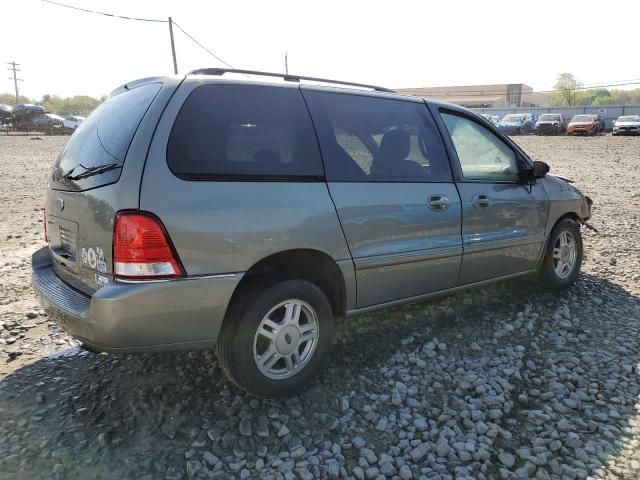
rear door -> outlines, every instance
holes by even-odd
[[[303,92],[309,106],[319,140],[325,166],[328,188],[337,210],[355,266],[357,282],[357,307],[364,307],[423,294],[452,287],[456,282],[462,253],[461,230],[461,206],[441,140],[429,111],[421,101],[385,97],[306,88]]]
[[[456,182],[462,201],[463,218],[462,231],[464,251],[458,284],[462,285],[527,271],[534,269],[545,238],[544,233],[547,218],[548,200],[541,185],[521,181],[519,172],[524,165],[522,155],[473,115],[454,110],[440,109],[439,113],[443,123],[443,128],[449,135],[446,140],[456,167]]]
[[[188,276],[243,273],[270,255],[301,249],[321,252],[334,259],[343,272],[347,285],[353,285],[353,265],[325,181],[320,151],[309,113],[297,85],[290,84],[277,85],[201,77],[187,80],[172,98],[159,123],[149,153],[141,188],[140,208],[154,213],[162,220]]]

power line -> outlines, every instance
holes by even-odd
[[[234,70],[234,67],[217,55],[207,48],[201,43],[183,29],[180,25],[173,21],[173,25],[174,25],[185,35],[200,47],[208,53],[213,57],[226,66]]]
[[[104,12],[96,11],[75,6],[65,4],[57,2],[50,0],[40,0],[43,2],[63,7],[88,13],[96,14],[114,18],[124,19],[129,20],[150,22],[161,23],[168,23],[168,20],[158,19],[153,19],[137,17],[133,17],[120,15]]]
[[[234,67],[210,50],[188,33],[170,17],[166,20],[160,19],[154,19],[137,17],[133,17],[92,10],[61,3],[51,0],[40,0],[43,2],[79,11],[120,19],[150,22],[161,23],[168,23],[169,25],[173,62],[174,73],[178,74],[172,27],[174,25],[185,35],[197,45],[217,60],[226,66],[233,69]]]

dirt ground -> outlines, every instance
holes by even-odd
[[[567,294],[549,294],[524,281],[458,294],[450,298],[359,317],[339,328],[334,364],[305,392],[287,401],[264,401],[245,396],[225,381],[211,352],[132,356],[94,355],[78,351],[76,343],[57,328],[39,306],[30,288],[30,255],[43,244],[43,198],[51,165],[69,137],[0,136],[0,468],[0,478],[358,478],[586,478],[640,478],[640,403],[637,399],[640,323],[640,137],[514,137],[534,158],[550,163],[552,173],[575,179],[575,185],[594,200],[592,223],[600,233],[583,230],[585,257],[581,279]],[[460,369],[469,369],[467,353],[493,348],[484,365],[474,367],[492,378],[491,361],[510,350],[507,369],[519,369],[516,391],[504,386],[499,416],[488,402],[480,414],[454,416],[455,402],[469,397],[454,384],[455,399],[441,393]],[[386,381],[403,400],[415,426],[405,427],[397,416],[398,406],[381,390]],[[558,382],[565,382],[565,410],[540,403],[540,391],[557,391]],[[423,383],[432,371],[442,373],[430,386]],[[407,365],[426,369],[418,381]],[[488,434],[477,424],[490,418]],[[527,331],[527,320],[541,327]],[[582,406],[571,407],[577,394]],[[493,424],[501,434],[489,436]],[[609,388],[608,377],[619,382]]]

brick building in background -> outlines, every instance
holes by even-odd
[[[546,94],[534,92],[532,87],[521,83],[515,84],[502,84],[484,85],[437,87],[403,88],[395,90],[399,93],[448,102],[471,108],[512,107],[526,107],[546,105]]]

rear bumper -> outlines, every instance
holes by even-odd
[[[34,252],[32,259],[32,284],[39,299],[48,314],[71,335],[93,350],[112,352],[128,352],[159,351],[214,347],[229,301],[243,274],[222,275],[165,281],[130,283],[114,282],[99,289],[90,297],[69,286],[57,276],[52,266],[47,247]]]

